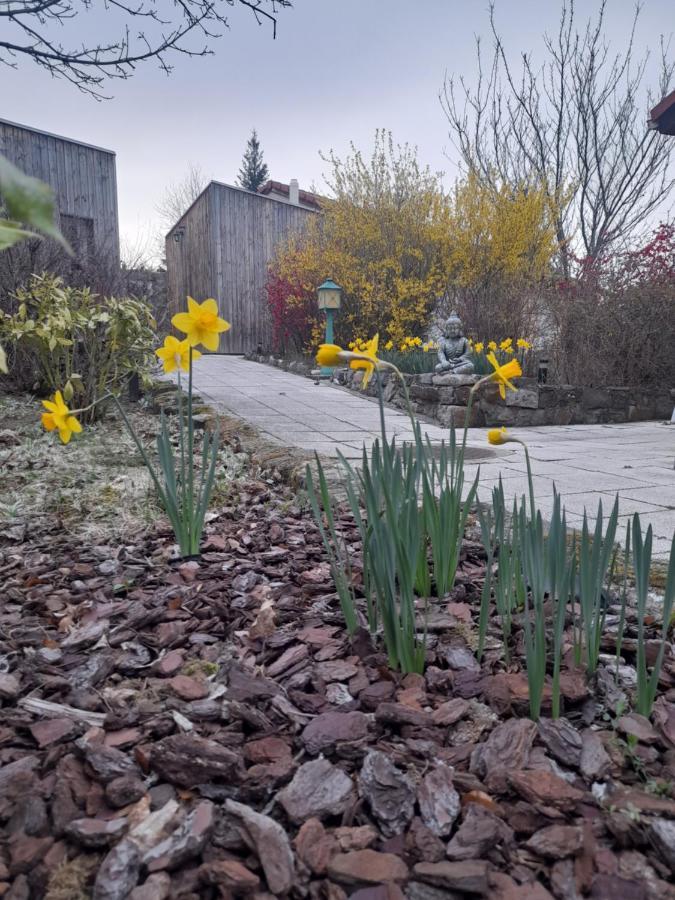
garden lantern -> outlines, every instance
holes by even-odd
[[[326,318],[325,343],[330,344],[334,343],[334,312],[340,308],[342,288],[328,277],[317,289],[318,305],[319,310],[325,310]],[[322,367],[321,374],[324,377],[330,377],[333,370],[329,367]]]

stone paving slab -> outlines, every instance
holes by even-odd
[[[675,425],[657,422],[608,425],[551,426],[514,429],[513,433],[527,442],[532,461],[535,494],[544,514],[551,511],[553,482],[558,487],[568,512],[569,525],[580,526],[585,507],[594,517],[599,499],[608,513],[618,493],[622,529],[631,514],[639,511],[644,527],[651,523],[654,530],[654,556],[666,558],[675,528]],[[269,441],[333,457],[339,451],[350,460],[360,459],[362,446],[370,447],[380,431],[379,409],[375,401],[327,383],[315,384],[312,380],[233,356],[205,355],[194,364],[195,390],[215,405],[250,423]],[[491,459],[467,462],[466,481],[470,484],[480,463],[481,469],[480,499],[488,499],[500,475],[511,498],[527,491],[524,450],[516,444],[498,448]],[[406,414],[387,408],[384,416],[389,433],[402,441],[412,434]],[[434,445],[448,439],[448,430],[434,424],[423,424],[423,430]],[[487,429],[478,428],[469,430],[468,447],[484,449]]]

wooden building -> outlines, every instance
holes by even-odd
[[[0,152],[23,172],[49,184],[54,190],[57,210],[56,221],[75,253],[75,259],[80,265],[95,257],[111,269],[119,266],[119,234],[115,152],[26,126],[0,119]]]
[[[319,202],[315,195],[300,190],[294,180],[288,186],[269,181],[258,193],[212,181],[170,231],[166,239],[166,255],[168,302],[172,313],[184,308],[187,294],[199,300],[211,297],[218,299],[220,314],[233,325],[221,343],[221,353],[243,353],[258,347],[269,348],[271,341],[271,319],[266,302],[265,288],[269,266],[278,244],[293,233],[301,232],[319,209]]]
[[[649,123],[648,124],[651,129],[656,130],[665,135],[675,135],[675,90],[662,99],[660,103],[651,110]]]

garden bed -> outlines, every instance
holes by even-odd
[[[34,520],[21,535],[0,537],[0,897],[60,900],[293,896],[338,899],[347,896],[428,900],[480,895],[494,898],[671,897],[675,864],[675,667],[669,646],[652,721],[627,711],[634,684],[635,627],[630,613],[617,679],[613,648],[617,617],[610,604],[601,665],[592,682],[566,658],[561,682],[565,715],[552,721],[548,688],[540,723],[529,721],[521,622],[516,616],[511,663],[505,666],[499,624],[492,613],[482,665],[476,661],[477,621],[486,566],[481,543],[465,539],[453,592],[431,601],[426,618],[429,638],[424,675],[399,676],[364,627],[348,639],[319,533],[309,512],[289,484],[248,463],[214,503],[200,560],[172,564],[173,536],[166,527],[144,521],[103,545],[81,539],[77,511],[66,530],[50,517]],[[361,568],[359,534],[345,512],[341,519],[357,588]],[[65,451],[48,442],[53,468],[67,468]],[[7,420],[25,453],[25,432]]]

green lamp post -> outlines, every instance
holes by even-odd
[[[325,310],[326,316],[326,320],[325,343],[330,344],[334,343],[334,312],[340,308],[342,288],[329,278],[317,288],[318,302],[318,306],[320,310]],[[321,367],[321,377],[330,378],[333,370],[329,367]]]

